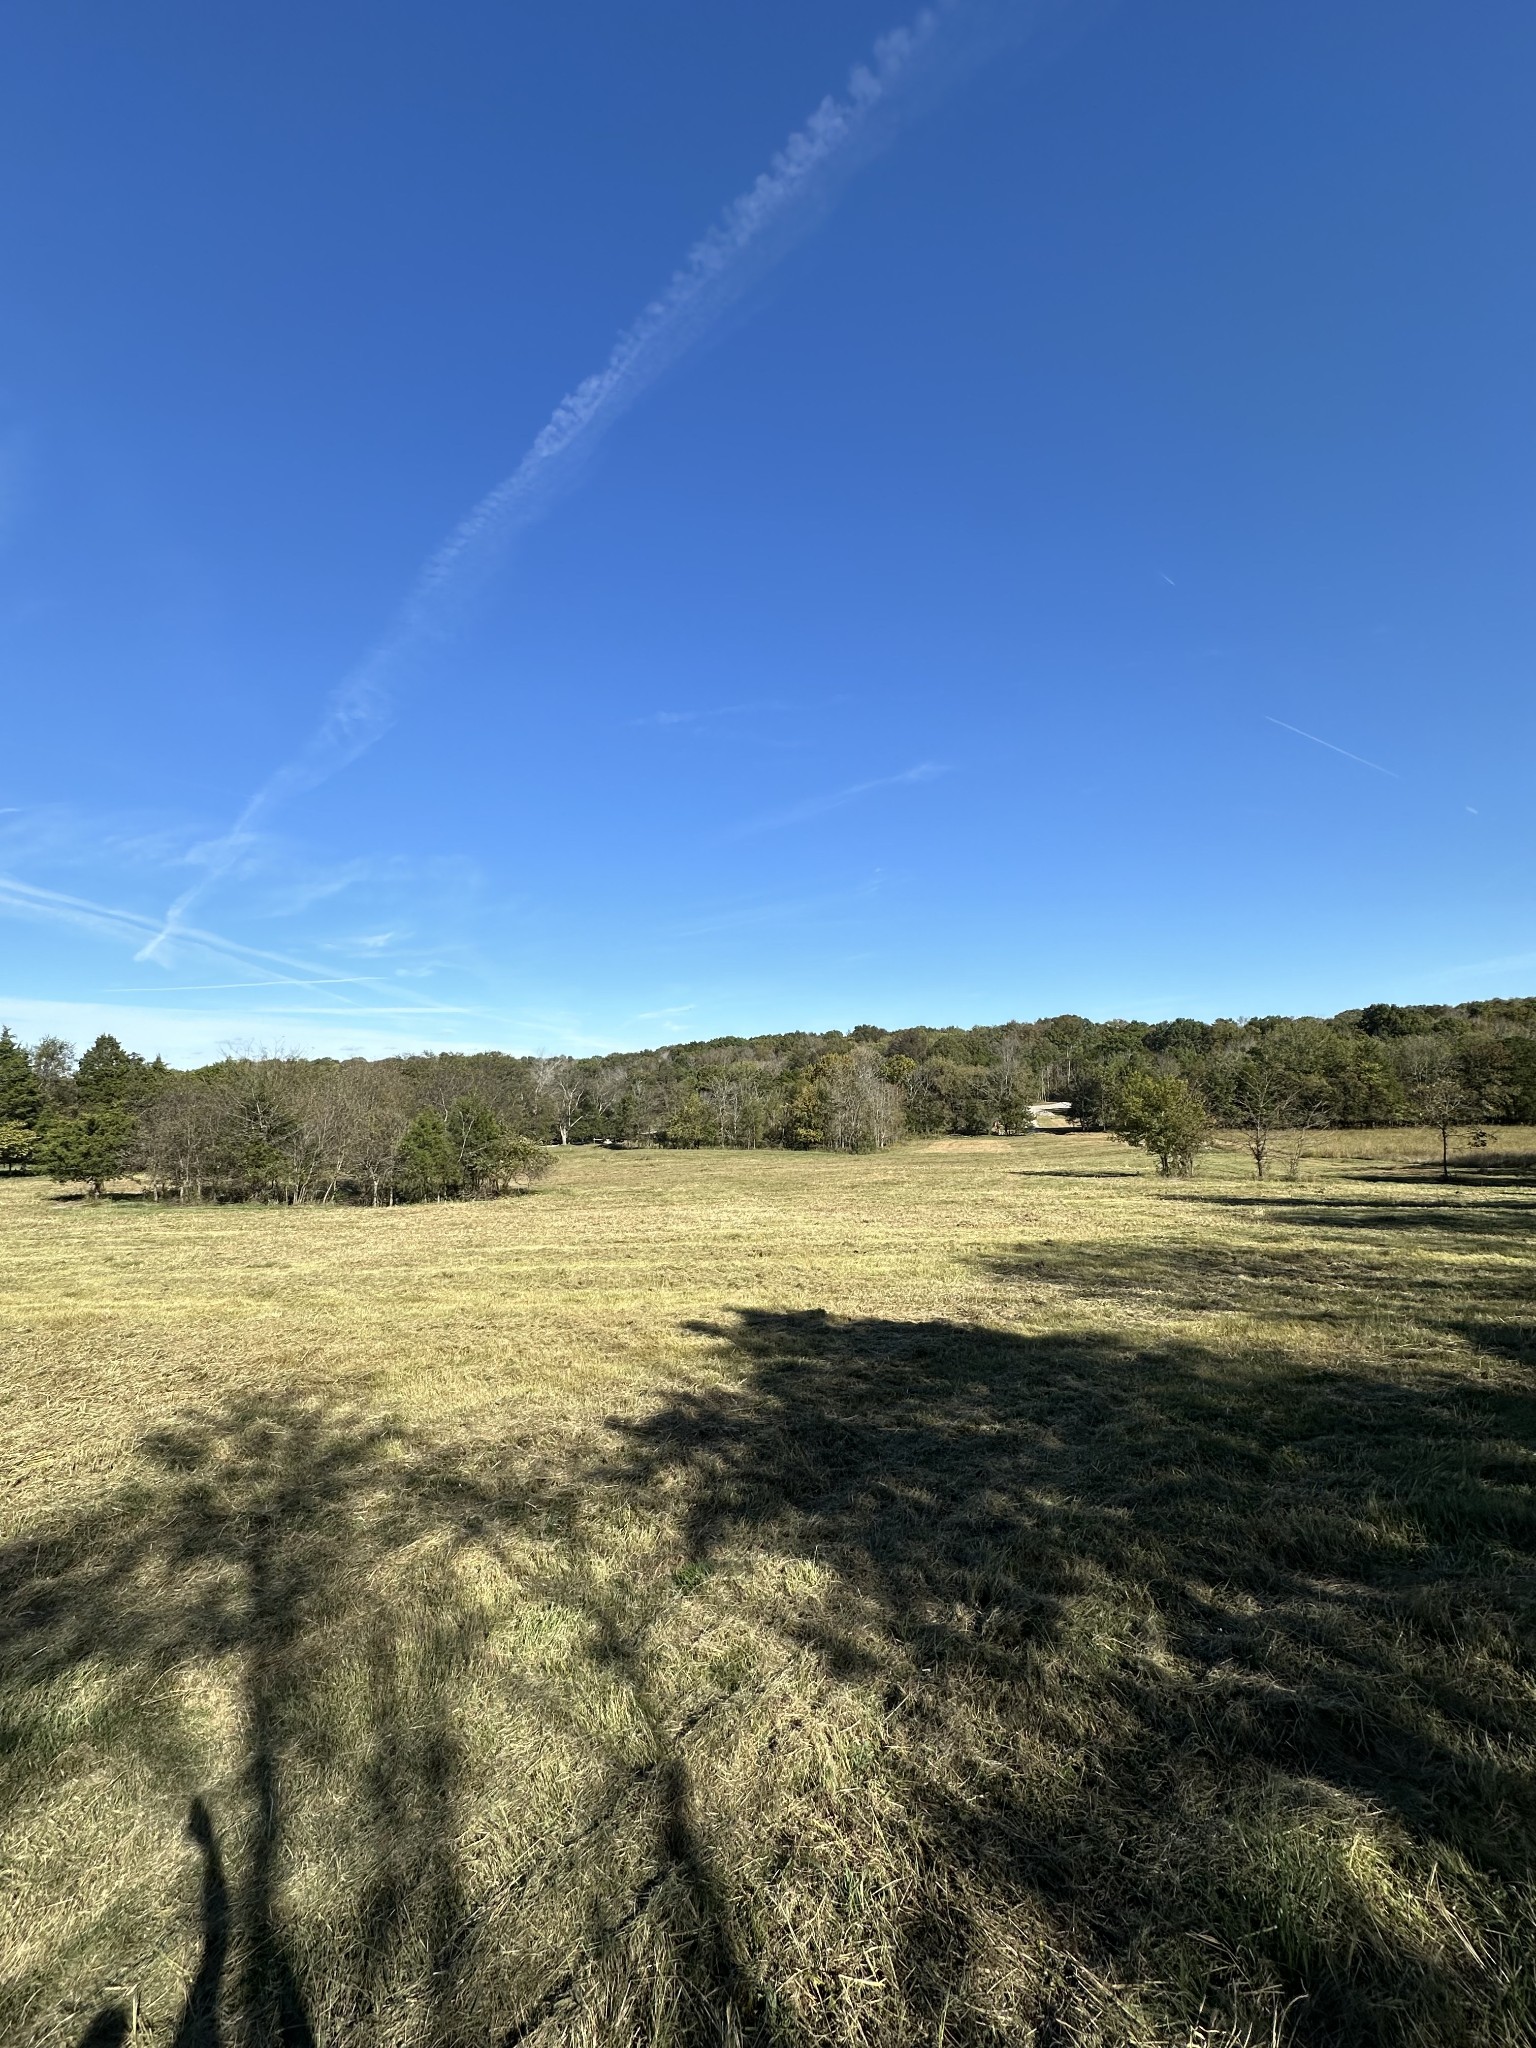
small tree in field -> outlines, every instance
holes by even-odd
[[[1165,1176],[1185,1176],[1192,1172],[1195,1158],[1208,1141],[1210,1122],[1205,1105],[1189,1084],[1180,1077],[1136,1071],[1126,1075],[1115,1094],[1108,1121],[1109,1128],[1124,1142],[1147,1151],[1157,1159],[1160,1173]]]
[[[35,1156],[40,1169],[62,1183],[84,1182],[94,1197],[103,1194],[105,1183],[123,1171],[136,1135],[136,1120],[125,1111],[109,1107],[83,1110],[74,1116],[56,1118],[44,1127]]]
[[[1314,1129],[1322,1117],[1321,1084],[1313,1077],[1302,1076],[1261,1049],[1249,1052],[1238,1069],[1233,1094],[1234,1115],[1255,1164],[1257,1178],[1264,1179],[1273,1142],[1279,1133]]]
[[[1455,1046],[1443,1038],[1427,1036],[1407,1041],[1402,1050],[1402,1072],[1407,1098],[1413,1115],[1440,1134],[1442,1149],[1442,1180],[1449,1181],[1449,1132],[1474,1117],[1476,1106],[1466,1083],[1462,1061]]]

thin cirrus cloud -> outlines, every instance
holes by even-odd
[[[249,850],[256,822],[283,802],[325,781],[375,742],[390,724],[399,692],[411,669],[450,639],[470,603],[519,535],[541,517],[616,422],[812,224],[838,185],[880,150],[919,87],[962,74],[1050,11],[1049,0],[1005,6],[994,0],[939,0],[876,42],[868,62],[854,68],[843,98],[827,96],[756,180],[693,247],[669,282],[616,341],[606,364],[561,400],[517,467],[475,506],[427,559],[392,626],[337,690],[321,722],[301,750],[257,787],[228,832],[199,850],[203,872],[174,902],[136,957],[154,959],[181,928],[187,915]]]
[[[210,982],[195,984],[160,984],[156,989],[155,994],[243,990],[255,988],[310,988],[349,985],[378,985],[375,977],[354,976],[305,978],[299,977],[273,976],[257,980],[247,980],[232,982]],[[103,994],[143,994],[142,984],[106,985],[99,992]]]

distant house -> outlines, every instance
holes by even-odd
[[[1070,1101],[1037,1102],[1030,1105],[1030,1128],[1037,1130],[1064,1130],[1071,1127],[1071,1113],[1072,1105]]]

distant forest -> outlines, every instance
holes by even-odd
[[[1436,1006],[1371,1005],[1332,1017],[1096,1022],[1074,1015],[966,1029],[859,1025],[851,1031],[724,1038],[591,1059],[435,1052],[373,1061],[244,1056],[177,1072],[101,1037],[79,1058],[58,1038],[28,1048],[0,1032],[0,1166],[95,1187],[127,1172],[170,1199],[388,1202],[501,1194],[527,1188],[546,1171],[554,1148],[569,1144],[880,1149],[904,1135],[1021,1133],[1032,1129],[1036,1104],[1066,1102],[1078,1128],[1128,1130],[1120,1109],[1170,1089],[1208,1123],[1244,1131],[1261,1175],[1271,1136],[1284,1130],[1385,1125],[1536,1123],[1536,997]]]

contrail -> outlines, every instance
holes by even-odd
[[[537,520],[618,418],[707,330],[760,273],[787,251],[839,177],[848,175],[882,146],[899,103],[945,53],[955,67],[967,68],[1054,9],[1050,0],[1000,10],[962,0],[940,0],[876,42],[868,62],[853,69],[844,98],[826,97],[752,185],[692,249],[665,288],[618,338],[605,365],[561,400],[517,467],[473,508],[427,559],[391,628],[337,689],[326,715],[302,750],[258,787],[226,835],[200,849],[204,872],[173,904],[137,959],[153,957],[182,927],[186,914],[233,866],[252,841],[257,820],[279,803],[324,781],[370,746],[389,725],[401,669],[449,635],[470,598],[518,535]],[[962,45],[942,51],[945,21],[964,14],[973,18],[973,30]]]
[[[1394,779],[1401,779],[1397,772],[1343,749],[1328,741],[1264,713],[1266,721],[1360,764]]]
[[[157,932],[157,921],[132,911],[22,882],[0,873],[0,908],[42,919],[63,922],[104,937],[133,940]],[[386,977],[326,977],[320,967],[289,955],[251,947],[201,928],[181,925],[176,933],[188,946],[239,965],[250,965],[253,974],[263,978],[236,985],[247,987],[337,985],[344,979],[392,993],[399,992]],[[424,1013],[441,1006],[422,1005]]]

